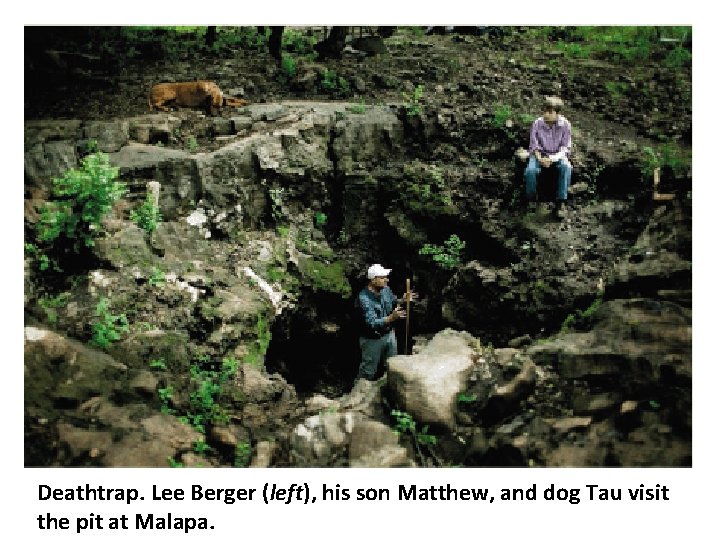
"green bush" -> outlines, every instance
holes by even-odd
[[[190,366],[191,388],[189,399],[189,406],[179,420],[188,424],[201,433],[205,433],[207,426],[211,424],[226,424],[229,418],[227,412],[219,402],[227,383],[235,376],[239,363],[233,358],[224,358],[219,367],[213,364],[208,357],[202,357]]]
[[[111,209],[113,204],[125,193],[126,189],[122,183],[115,181],[118,176],[118,168],[110,166],[108,154],[98,152],[89,155],[83,159],[81,169],[69,169],[62,177],[53,180],[52,201],[48,202],[42,210],[40,220],[37,226],[37,250],[46,255],[44,264],[40,263],[43,270],[51,266],[51,260],[58,269],[62,260],[71,255],[81,254],[94,245],[94,240],[102,231],[102,220]]]
[[[256,322],[256,339],[251,345],[249,350],[243,359],[243,363],[247,363],[258,366],[263,365],[265,355],[271,339],[271,333],[266,319],[262,314],[258,314]]]
[[[254,50],[263,50],[266,48],[268,39],[265,33],[261,33],[254,27],[239,27],[237,30],[236,37],[238,46],[245,49]],[[226,42],[231,41],[230,37],[232,34],[224,32],[218,32],[218,41],[223,40]]]
[[[424,91],[423,85],[416,85],[413,89],[412,93],[403,92],[403,98],[405,101],[403,105],[407,112],[408,116],[416,116],[421,114],[423,106],[421,102]]]
[[[657,147],[644,147],[640,163],[641,170],[645,176],[652,178],[654,169],[657,168],[666,168],[671,170],[675,176],[679,176],[684,174],[690,170],[690,160],[675,143],[667,143]]]
[[[584,310],[577,310],[566,317],[561,326],[561,332],[566,332],[572,329],[582,329],[595,314],[603,302],[603,296],[599,296]]]
[[[421,448],[428,448],[437,444],[437,436],[428,433],[429,426],[425,425],[418,431],[416,423],[410,414],[406,412],[398,410],[392,410],[391,413],[395,419],[396,423],[394,431],[399,435],[403,434],[410,435],[412,439],[419,457],[423,466],[425,466],[425,457]]]
[[[306,55],[311,54],[314,52],[313,48],[316,42],[316,38],[313,36],[308,36],[298,31],[291,28],[287,28],[283,30],[282,43],[282,49],[301,55]]]
[[[238,442],[235,448],[234,466],[240,468],[247,467],[250,463],[252,452],[251,445],[247,442]]]
[[[148,279],[148,284],[152,286],[161,286],[165,283],[166,279],[166,275],[164,271],[156,267],[153,267],[151,274]]]
[[[322,228],[327,222],[327,216],[325,213],[321,212],[317,211],[319,212],[315,212],[314,218],[315,224],[317,227]]]
[[[280,66],[281,70],[280,75],[281,82],[285,84],[289,84],[289,82],[293,80],[297,72],[297,66],[296,62],[292,56],[285,54],[283,54],[281,58],[281,62]]]
[[[151,193],[147,193],[146,199],[136,210],[132,210],[129,217],[141,228],[151,234],[157,228],[158,223],[162,221],[162,215],[159,206],[155,205],[153,197]]]
[[[349,107],[349,111],[354,114],[363,114],[366,112],[367,108],[364,102],[359,102],[361,103],[354,104]]]
[[[555,48],[570,58],[594,58],[628,64],[634,64],[654,59],[658,60],[667,67],[683,67],[690,66],[692,57],[691,51],[685,46],[692,39],[692,28],[685,26],[576,26],[562,27],[537,27],[530,31],[533,35],[555,40]],[[669,38],[677,40],[677,45],[670,50],[660,38]],[[556,39],[559,34],[561,39]]]
[[[336,71],[329,69],[325,69],[322,74],[322,77],[319,84],[321,91],[328,94],[336,95],[342,97],[349,97],[352,93],[349,82],[343,77],[338,75]]]
[[[455,210],[453,206],[451,197],[440,167],[433,165],[426,165],[418,161],[403,165],[404,177],[398,185],[398,197],[404,206],[417,213],[433,217],[443,215],[452,214]]]
[[[111,344],[121,339],[122,334],[130,332],[127,318],[125,314],[116,315],[110,312],[109,306],[109,302],[107,298],[101,298],[96,305],[95,314],[95,321],[92,325],[92,344],[104,350],[108,349]]]
[[[451,270],[456,268],[462,263],[462,252],[465,247],[465,242],[460,239],[457,235],[453,234],[444,242],[443,246],[429,244],[425,244],[419,251],[420,255],[430,256],[435,263],[445,270]]]
[[[54,296],[50,296],[46,295],[38,300],[38,304],[44,312],[49,324],[53,325],[58,322],[59,317],[58,314],[58,310],[66,306],[70,298],[70,292],[64,292]]]

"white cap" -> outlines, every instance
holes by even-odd
[[[391,269],[385,269],[382,265],[378,264],[374,264],[368,268],[367,275],[368,279],[373,279],[376,277],[384,277],[388,275],[391,271]]]

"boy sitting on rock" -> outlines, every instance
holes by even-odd
[[[545,99],[543,115],[535,120],[531,129],[529,149],[530,156],[524,175],[527,201],[533,202],[537,200],[537,178],[542,168],[555,168],[558,172],[558,185],[553,215],[558,219],[566,201],[571,177],[572,167],[568,159],[571,146],[571,124],[565,117],[559,114],[564,102],[558,97],[550,96]]]

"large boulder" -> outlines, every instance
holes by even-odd
[[[405,466],[412,463],[408,455],[407,449],[399,444],[398,435],[389,426],[373,420],[363,420],[356,425],[351,434],[349,449],[350,467],[382,467]]]
[[[84,124],[83,134],[86,139],[95,140],[97,143],[97,150],[104,152],[115,152],[127,144],[129,139],[129,120],[115,120],[113,121],[89,121]]]
[[[62,176],[68,170],[78,165],[78,156],[74,141],[49,141],[45,143],[38,143],[26,148],[25,157],[25,175],[29,182],[39,186],[49,188],[51,184],[50,179]]]
[[[389,427],[377,421],[366,418],[360,413],[352,411],[343,412],[325,412],[310,417],[297,426],[290,437],[291,455],[295,464],[301,466],[338,466],[349,465],[353,467],[378,467],[409,466],[413,464],[406,448],[399,444],[398,435]]]
[[[367,107],[364,113],[349,115],[335,125],[335,136],[332,143],[332,149],[336,157],[338,170],[343,173],[351,173],[358,170],[359,166],[368,169],[370,165],[380,163],[398,152],[403,141],[404,134],[403,125],[399,118],[387,107]]]
[[[76,406],[94,396],[101,395],[109,395],[120,389],[126,376],[127,367],[101,351],[88,347],[74,340],[62,336],[50,330],[29,326],[25,330],[25,407],[45,411],[51,411]]]
[[[351,434],[360,417],[358,413],[351,412],[333,413],[323,413],[309,417],[293,431],[290,441],[291,447],[291,455],[296,464],[300,466],[327,466],[333,464],[339,465],[346,464],[346,454]]]
[[[399,355],[390,359],[387,376],[387,386],[396,408],[406,411],[419,423],[436,425],[448,429],[455,427],[455,407],[457,395],[465,389],[467,378],[473,367],[473,359],[477,353],[474,347],[475,339],[468,333],[447,329],[436,335],[418,355]]]
[[[692,366],[691,346],[692,342],[691,311],[672,302],[644,299],[623,299],[602,303],[594,316],[598,320],[590,332],[563,332],[551,341],[531,346],[527,351],[535,363],[554,365],[562,377],[574,379],[602,376],[617,377],[623,386],[647,384],[651,385],[670,380],[690,381]]]

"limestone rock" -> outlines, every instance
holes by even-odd
[[[345,412],[321,414],[310,417],[296,427],[291,437],[291,453],[298,465],[313,466],[327,465],[343,455],[350,440],[350,436],[359,418],[358,413]]]
[[[338,402],[320,394],[316,394],[305,400],[305,406],[308,413],[313,414],[331,409],[338,409]]]
[[[54,332],[33,327],[27,327],[25,331],[25,406],[34,405],[43,408],[53,408],[53,404],[65,406],[79,404],[96,395],[109,395],[120,386],[127,370],[126,366],[117,362],[110,356],[102,352],[88,347],[74,340],[62,336]]]
[[[149,268],[156,265],[156,259],[149,246],[144,231],[131,222],[124,222],[122,228],[114,234],[99,238],[95,242],[94,251],[100,260],[105,261],[117,269],[126,269],[133,266],[144,268]]]
[[[152,373],[146,370],[140,370],[131,380],[129,384],[131,389],[146,397],[152,398],[156,395],[157,387],[159,382],[157,377]]]
[[[25,151],[25,176],[37,185],[51,187],[50,179],[62,176],[66,171],[78,166],[78,158],[75,143],[67,141],[47,141],[49,142],[34,144]]]
[[[350,461],[350,467],[369,468],[385,468],[392,467],[413,466],[414,464],[408,456],[408,452],[406,448],[398,445],[385,445],[375,449],[370,452]]]
[[[59,444],[63,447],[61,451],[68,451],[68,457],[71,461],[85,456],[94,459],[105,453],[112,444],[112,436],[110,432],[104,431],[94,431],[78,428],[66,422],[62,421],[57,423],[58,439]]]
[[[351,460],[358,459],[378,448],[388,445],[396,445],[398,442],[398,436],[389,426],[373,420],[364,420],[359,422],[354,428],[352,432],[349,450],[349,456]]]
[[[250,466],[254,468],[268,468],[272,463],[273,457],[276,450],[276,444],[269,441],[261,441],[256,444],[254,454]]]
[[[189,426],[181,423],[173,416],[157,414],[140,421],[141,429],[131,432],[109,448],[103,461],[104,466],[117,467],[165,467],[169,465],[169,459],[179,453],[192,451],[193,445],[199,438],[199,434]]]
[[[454,427],[454,414],[457,394],[465,389],[466,379],[473,366],[473,350],[471,346],[474,340],[469,334],[446,329],[436,335],[419,354],[410,356],[400,355],[390,359],[387,377],[387,385],[396,407],[409,413],[418,423],[439,425],[449,429]]]
[[[271,379],[256,366],[248,363],[242,363],[239,368],[239,386],[246,399],[253,402],[262,402],[271,400],[276,396],[282,394],[283,388],[275,381]]]
[[[669,302],[644,299],[625,299],[606,302],[601,305],[595,315],[597,322],[590,332],[560,334],[550,342],[530,347],[527,352],[537,364],[550,363],[556,365],[561,377],[580,378],[597,375],[623,375],[621,381],[624,385],[635,379],[648,383],[669,377],[679,377],[688,380],[691,376],[691,317],[688,309]],[[630,378],[630,374],[638,376]]]
[[[97,150],[108,153],[116,152],[121,148],[126,145],[129,139],[129,121],[125,120],[115,120],[113,121],[94,121],[86,122],[83,127],[83,134],[86,139],[97,141]]]
[[[578,429],[587,428],[592,422],[592,417],[568,417],[557,420],[552,424],[552,428],[559,433],[566,433],[566,432]]]

